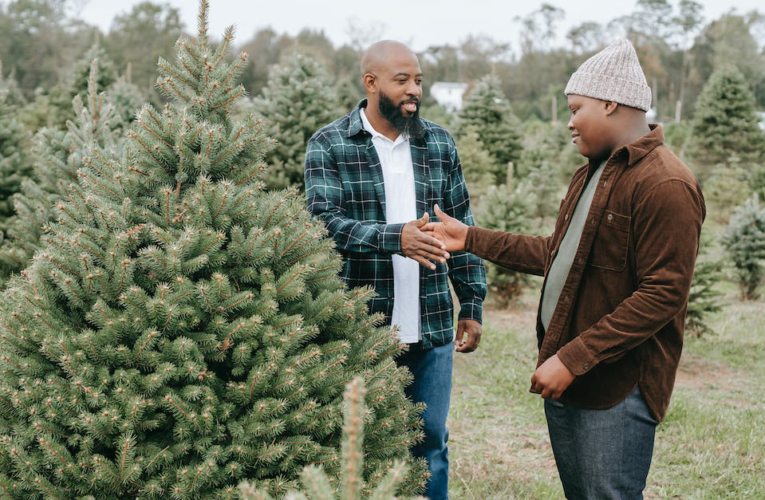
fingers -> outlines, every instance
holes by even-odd
[[[429,219],[429,213],[426,211],[423,216],[419,219],[417,219],[413,222],[415,222],[415,227],[420,228],[421,228],[427,224]]]
[[[436,265],[432,262],[423,257],[422,257],[418,255],[412,255],[408,257],[410,257],[424,267],[430,269],[430,270],[434,270],[436,269]]]
[[[466,338],[457,349],[458,352],[466,353],[470,353],[476,350],[480,341],[481,334],[475,332],[471,332],[466,329],[465,332]]]
[[[438,222],[428,222],[427,224],[420,228],[420,231],[425,232],[434,232],[440,223],[442,226],[442,223]]]
[[[434,211],[436,215],[441,221],[445,222],[451,219],[453,219],[449,216],[439,208],[438,204],[434,204]]]
[[[458,326],[455,338],[455,349],[460,352],[463,345],[463,338],[465,331],[465,326],[462,322],[458,322]]]

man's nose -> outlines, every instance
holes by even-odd
[[[413,82],[408,85],[406,91],[408,95],[415,96],[419,97],[422,93],[422,89],[420,85]]]

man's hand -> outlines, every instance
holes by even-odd
[[[531,379],[531,391],[540,394],[543,399],[551,398],[557,400],[570,385],[574,381],[575,377],[563,363],[561,362],[556,354],[545,361],[542,365],[538,367]]]
[[[402,253],[407,257],[411,258],[419,263],[423,266],[433,270],[437,269],[433,262],[445,263],[449,256],[448,252],[445,251],[446,245],[431,235],[425,234],[420,230],[428,224],[429,214],[426,212],[423,217],[410,222],[405,225],[402,231],[401,240]]]
[[[458,321],[458,326],[455,341],[455,347],[457,352],[468,353],[475,351],[479,345],[482,333],[482,326],[480,322],[473,320],[463,319]]]
[[[445,250],[452,252],[464,250],[468,230],[468,226],[457,219],[450,217],[435,204],[434,209],[437,216],[441,222],[432,222],[425,225],[421,230],[427,234],[433,236],[445,244]]]

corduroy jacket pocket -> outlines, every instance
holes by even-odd
[[[594,267],[612,271],[620,272],[626,269],[631,221],[631,217],[606,210],[604,213],[594,241],[588,264]]]

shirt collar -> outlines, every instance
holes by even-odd
[[[628,166],[632,166],[644,158],[649,153],[657,147],[664,143],[664,136],[661,124],[649,124],[650,132],[622,148],[627,153],[627,162]]]
[[[408,141],[408,136],[401,134],[394,140],[389,139],[388,137],[377,131],[373,127],[371,123],[366,115],[365,111],[362,107],[359,111],[362,122],[363,129],[370,133],[373,138],[381,138],[394,144],[395,145],[404,142]]]

